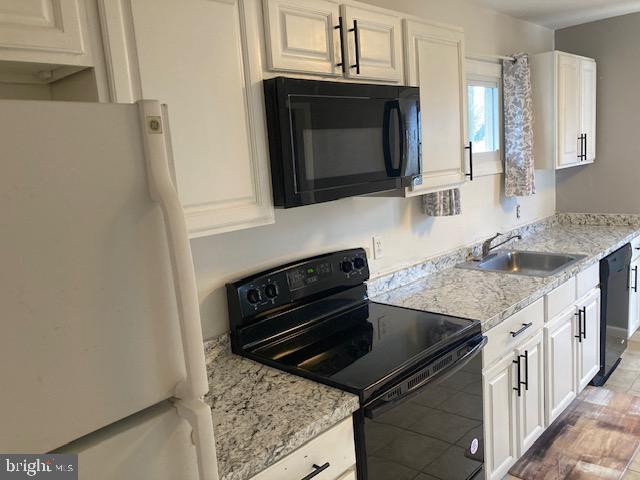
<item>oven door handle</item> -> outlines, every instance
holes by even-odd
[[[399,101],[395,100],[385,103],[383,121],[383,147],[385,166],[388,177],[402,177],[403,165],[405,156],[404,153],[404,146],[405,136],[403,116]],[[397,117],[399,133],[399,152],[400,160],[398,168],[394,168],[391,149],[391,112],[395,110],[397,113]]]
[[[394,398],[391,400],[386,400],[382,398],[375,400],[368,406],[364,406],[364,413],[367,418],[373,419],[401,403],[410,399],[422,391],[423,387],[436,381],[442,380],[456,373],[464,367],[479,354],[482,348],[486,345],[488,340],[486,336],[482,336],[478,343],[471,348],[464,356],[456,361],[451,367],[443,369],[434,375],[429,377],[406,392],[402,396]],[[423,369],[424,372],[439,360],[435,360]],[[413,375],[417,376],[421,372],[417,372]]]

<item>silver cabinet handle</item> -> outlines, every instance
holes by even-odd
[[[522,328],[514,332],[515,331],[512,331],[510,332],[511,336],[515,338],[516,337],[522,333],[527,329],[532,326],[532,323],[528,323],[526,324],[522,324]]]

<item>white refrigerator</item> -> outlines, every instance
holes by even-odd
[[[202,399],[208,389],[193,265],[182,210],[171,179],[170,139],[164,108],[156,101],[143,101],[135,105],[23,101],[0,101],[0,303],[3,317],[0,338],[0,453],[45,453],[159,403],[182,420],[179,427],[190,429],[200,479],[217,479],[211,412]]]

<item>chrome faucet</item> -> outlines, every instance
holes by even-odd
[[[507,243],[512,240],[516,239],[521,240],[522,238],[521,234],[514,235],[494,246],[491,246],[491,242],[503,234],[498,233],[482,243],[482,253],[481,260],[487,257],[492,250]]]

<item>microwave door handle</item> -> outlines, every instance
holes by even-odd
[[[390,101],[385,103],[383,121],[383,149],[386,172],[389,177],[397,177],[401,176],[403,153],[404,155],[403,132],[404,126],[402,120],[402,114],[399,103],[398,101]],[[400,132],[400,156],[401,160],[398,168],[394,168],[391,149],[391,114],[394,109],[397,113]]]
[[[424,382],[416,386],[402,395],[391,400],[382,400],[374,401],[373,404],[364,408],[364,413],[367,418],[373,419],[401,403],[412,398],[423,390],[425,386],[437,381],[443,380],[456,373],[463,368],[480,353],[481,349],[487,344],[488,340],[486,336],[482,336],[478,343],[471,348],[463,357],[459,359],[449,368],[445,368],[429,378]],[[429,366],[438,361],[430,362]]]

